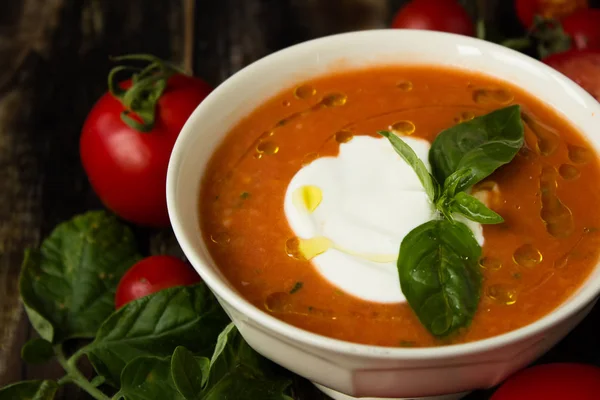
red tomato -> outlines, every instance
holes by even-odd
[[[570,78],[586,90],[600,102],[600,49],[588,49],[586,50],[570,50],[565,52],[552,55],[544,59],[543,62],[549,65]]]
[[[590,365],[566,363],[556,363],[535,366],[516,373],[507,379],[493,395],[490,400],[593,400],[597,400],[600,396],[600,368]]]
[[[519,19],[524,27],[528,28],[532,26],[534,21],[534,16],[538,15],[547,19],[557,19],[559,20],[571,14],[576,10],[588,7],[588,0],[515,0],[515,8]]]
[[[164,256],[154,256],[148,257],[140,261],[131,267],[121,279],[117,288],[115,299],[115,305],[117,309],[134,300],[170,287],[190,285],[200,282],[200,278],[193,268],[181,260],[175,257],[162,255]]]
[[[401,8],[396,15],[392,23],[392,28],[432,30],[460,34],[470,36],[475,36],[475,27],[469,15],[463,7],[455,0],[413,0]]]
[[[585,10],[580,10],[562,20],[562,26],[564,30],[572,39],[572,47],[577,49],[596,48],[600,49],[600,9],[583,9]]]
[[[127,109],[119,99],[109,93],[104,94],[92,108],[84,124],[80,141],[80,154],[82,163],[92,187],[103,203],[122,218],[141,225],[154,226],[169,226],[166,202],[166,176],[168,163],[174,143],[185,122],[196,107],[211,91],[209,85],[200,79],[180,74],[175,74],[168,78],[166,88],[158,100],[155,110],[155,122],[150,132],[142,132],[133,128],[122,120],[121,113]],[[131,81],[126,81],[119,84],[122,89],[131,88]],[[133,113],[133,119],[140,121]]]

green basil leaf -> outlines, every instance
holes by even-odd
[[[93,338],[98,328],[114,309],[114,296],[119,279],[129,267],[139,259],[132,232],[112,215],[102,211],[94,211],[76,217],[59,225],[42,244],[40,249],[26,252],[19,283],[21,297],[31,322],[42,338],[54,344],[61,343],[70,338]]]
[[[456,191],[462,191],[485,178],[501,166],[511,161],[522,146],[524,141],[524,129],[520,114],[520,106],[514,105],[487,114],[457,125],[441,132],[434,141],[429,153],[429,157],[433,173],[438,182],[444,182],[454,172],[460,169],[471,169],[472,177],[459,185]]]
[[[219,336],[215,350],[210,362],[210,371],[203,394],[202,400],[230,399],[243,400],[263,399],[268,400],[286,400],[290,398],[283,393],[291,383],[289,380],[281,378],[278,373],[278,367],[270,361],[260,355],[251,348],[243,338],[233,323],[230,323]]]
[[[459,191],[459,187],[464,187],[464,185],[472,179],[474,175],[471,169],[463,168],[454,172],[444,181],[443,194],[445,194],[448,199],[452,199]]]
[[[102,385],[106,382],[106,378],[102,376],[96,375],[90,382],[91,385],[95,387],[98,387]]]
[[[471,220],[483,224],[498,224],[504,222],[504,219],[498,214],[474,197],[464,192],[458,192],[455,196],[451,204],[451,211],[459,213]]]
[[[210,366],[210,360],[205,357],[195,357],[189,350],[181,346],[176,348],[171,361],[171,373],[176,387],[186,400],[201,400],[202,391],[208,377]]]
[[[182,286],[170,288],[136,300],[127,304],[111,315],[100,328],[94,341],[87,347],[85,351],[98,374],[106,377],[107,383],[118,387],[121,372],[127,363],[138,357],[146,356],[170,357],[177,346],[184,346],[196,354],[208,356],[212,354],[218,335],[229,320],[215,298],[203,282],[193,286]]]
[[[259,380],[244,372],[242,368],[238,368],[233,372],[225,376],[207,391],[203,395],[202,400],[278,400],[294,400],[285,393],[291,382],[286,380]]]
[[[55,354],[53,347],[51,343],[41,338],[29,340],[22,348],[21,351],[21,357],[25,362],[33,364],[42,363],[47,361],[53,358]]]
[[[216,347],[210,362],[210,371],[208,379],[208,385],[213,385],[226,374],[236,368],[237,366],[242,365],[255,376],[259,377],[263,377],[272,373],[273,366],[271,362],[261,356],[251,348],[243,338],[233,323],[230,323],[221,333],[218,337]]]
[[[36,381],[23,381],[9,385],[0,389],[0,400],[53,400],[59,387],[59,386],[55,381],[47,380],[40,380]]]
[[[386,131],[377,132],[388,139],[397,153],[413,168],[431,201],[435,200],[437,193],[437,183],[432,175],[428,171],[426,166],[409,145],[407,144],[399,137],[392,132]]]
[[[123,369],[121,377],[121,388],[115,397],[116,399],[135,400],[186,400],[183,396],[177,389],[172,378],[170,357],[163,358],[157,357],[139,357],[128,363]]]
[[[470,323],[479,303],[481,284],[481,278],[477,263],[481,255],[481,249],[469,228],[462,223],[443,220],[433,220],[419,226],[410,232],[402,241],[398,261],[398,268],[402,292],[423,325],[435,336],[445,336]]]

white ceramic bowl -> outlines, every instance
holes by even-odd
[[[534,59],[495,44],[463,36],[425,31],[397,30],[373,30],[335,35],[296,45],[268,56],[241,70],[213,91],[189,118],[175,145],[170,162],[167,183],[168,209],[174,231],[188,259],[217,297],[246,340],[255,350],[284,367],[314,382],[336,399],[348,399],[345,395],[382,398],[419,397],[454,394],[443,398],[460,398],[458,393],[494,386],[547,351],[580,322],[593,306],[600,291],[600,268],[596,268],[585,284],[565,303],[550,314],[534,323],[512,332],[477,342],[432,348],[389,348],[354,344],[314,334],[280,321],[250,304],[228,283],[211,258],[202,237],[199,221],[198,199],[201,179],[210,156],[223,138],[237,122],[270,97],[298,82],[336,70],[385,64],[424,64],[458,68],[499,78],[519,86],[548,104],[581,131],[599,152],[600,148],[600,104],[568,78]]]

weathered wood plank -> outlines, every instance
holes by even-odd
[[[117,0],[7,0],[0,3],[0,194],[0,354],[0,386],[15,380],[62,376],[62,371],[58,365],[27,366],[20,363],[19,349],[31,333],[18,301],[17,280],[24,248],[35,245],[57,224],[75,214],[101,205],[87,184],[78,155],[78,142],[81,126],[86,114],[106,87],[106,75],[110,65],[109,56],[133,52],[149,52],[180,63],[183,52],[183,14],[181,1],[160,0],[151,2],[140,0],[121,1]],[[71,386],[64,392],[64,399],[84,398]],[[150,234],[139,235],[144,242]]]
[[[196,8],[191,12],[190,0],[2,0],[0,8],[0,386],[16,380],[59,376],[63,373],[58,365],[26,366],[19,359],[20,346],[34,335],[18,302],[17,281],[23,250],[38,243],[57,224],[75,214],[101,205],[86,181],[78,156],[78,138],[85,115],[106,87],[106,74],[110,67],[109,56],[134,52],[149,52],[181,64],[185,54],[195,53],[192,61],[195,73],[215,86],[246,65],[272,52],[299,42],[322,36],[351,30],[387,27],[393,14],[406,0],[196,0]],[[582,361],[600,364],[600,349],[593,333],[593,321],[600,317],[599,305],[590,317],[545,357],[543,361]],[[486,0],[486,20],[507,37],[522,34],[510,1]],[[182,255],[170,229],[158,232],[135,228],[142,252]],[[326,400],[313,385],[299,377],[295,377],[293,393],[297,400]],[[194,19],[193,43],[185,42],[185,22]],[[61,395],[61,399],[87,398],[72,386]],[[486,399],[486,393],[474,393],[469,400]]]

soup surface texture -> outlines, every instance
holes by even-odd
[[[505,82],[462,71],[423,66],[389,67],[335,73],[305,82],[277,93],[234,127],[211,158],[202,183],[200,197],[200,222],[210,253],[222,272],[243,297],[260,309],[297,327],[338,339],[381,346],[430,346],[479,340],[514,330],[537,320],[561,304],[582,284],[597,262],[600,246],[600,165],[591,145],[568,123],[539,100]],[[376,133],[387,129],[402,137],[425,162],[429,144],[445,129],[512,104],[520,104],[525,128],[525,144],[514,159],[471,189],[472,193],[505,219],[498,225],[469,224],[482,246],[480,265],[483,281],[479,307],[470,326],[444,339],[435,338],[423,327],[401,293],[395,263],[403,234],[430,218],[426,200],[401,169],[387,168],[387,141]],[[315,212],[312,228],[329,232],[327,237],[310,237],[305,224],[292,207],[301,203],[307,213]],[[401,168],[404,161],[396,157],[393,167]],[[395,204],[397,209],[388,219],[386,212]],[[396,238],[386,242],[377,236]]]

